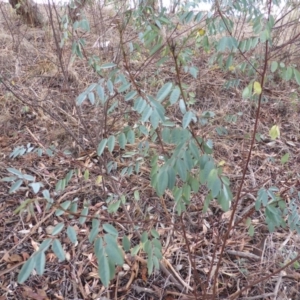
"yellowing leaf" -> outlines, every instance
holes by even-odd
[[[254,94],[260,95],[262,92],[262,88],[259,82],[255,81],[253,86],[254,92]]]
[[[206,32],[203,28],[199,29],[197,32],[197,36],[204,36]]]
[[[269,134],[272,140],[276,140],[275,139],[280,137],[280,130],[278,125],[273,125],[275,126],[272,126],[271,130],[270,128]]]
[[[235,69],[235,68],[232,64],[229,68],[229,71],[234,71]]]
[[[89,170],[85,170],[84,175],[84,179],[87,180],[89,179]]]
[[[100,185],[102,182],[102,177],[100,174],[98,177],[97,175],[96,181],[96,185]]]
[[[226,164],[227,163],[223,160],[219,162],[218,165],[220,167],[224,166]]]

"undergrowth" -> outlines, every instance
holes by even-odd
[[[296,58],[299,34],[296,7],[289,6],[277,17],[271,11],[279,3],[269,0],[263,13],[258,1],[237,1],[231,5],[218,1],[214,2],[213,13],[197,12],[193,3],[182,5],[174,15],[145,4],[130,10],[124,1],[108,8],[95,3],[85,7],[77,20],[71,20],[65,7],[44,6],[49,23],[40,31],[22,27],[16,32],[13,18],[3,6],[7,58],[12,56],[9,44],[15,45],[17,36],[32,42],[30,47],[20,40],[12,64],[3,64],[1,75],[3,107],[11,107],[3,112],[4,133],[9,146],[3,157],[4,200],[18,196],[13,212],[31,226],[9,251],[6,247],[2,260],[10,262],[11,253],[32,239],[30,253],[20,260],[23,265],[17,277],[18,284],[32,285],[30,278],[37,275],[47,277],[47,269],[55,254],[60,263],[66,262],[71,266],[87,264],[93,266],[88,278],[83,279],[84,270],[71,278],[79,286],[72,291],[85,299],[94,299],[103,293],[110,299],[124,298],[130,293],[161,297],[165,295],[185,299],[239,299],[244,296],[248,299],[294,297],[297,291],[286,292],[281,281],[291,279],[287,284],[296,285],[295,271],[299,268],[299,253],[296,244],[300,230],[299,205],[299,155],[296,150],[299,145],[299,94],[300,75]],[[77,282],[85,280],[91,286],[92,278],[101,279],[101,289],[95,293]],[[20,116],[19,122],[14,119],[13,114]]]

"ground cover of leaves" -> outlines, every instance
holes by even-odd
[[[134,199],[134,191],[140,191],[140,201],[128,201],[126,208],[135,224],[142,231],[154,228],[160,233],[163,249],[163,269],[148,277],[144,254],[140,253],[135,258],[126,253],[126,264],[117,270],[117,276],[106,291],[98,278],[96,259],[88,239],[91,221],[81,225],[67,213],[59,217],[44,211],[45,205],[41,194],[34,195],[31,189],[24,185],[16,193],[8,194],[10,186],[7,182],[0,182],[0,299],[193,299],[194,278],[184,234],[187,238],[197,274],[201,280],[210,282],[211,278],[207,278],[214,250],[219,255],[218,237],[224,233],[227,227],[231,211],[225,213],[214,202],[206,214],[202,213],[205,190],[201,189],[192,199],[192,204],[182,218],[177,217],[170,194],[158,199],[151,187],[149,162],[143,165],[139,174],[124,177],[119,173],[126,164],[121,148],[112,153],[118,166],[114,176],[120,189],[130,199]],[[55,44],[49,30],[28,28],[20,23],[8,6],[1,3],[1,10],[7,18],[0,19],[3,26],[0,32],[0,64],[1,74],[6,80],[7,86],[0,85],[0,178],[8,176],[6,169],[12,167],[34,176],[52,191],[57,181],[72,169],[77,169],[77,173],[63,192],[54,194],[56,203],[78,197],[78,207],[82,209],[84,201],[89,203],[90,215],[100,211],[102,220],[113,224],[119,231],[120,235],[129,234],[134,245],[138,240],[122,209],[110,216],[105,209],[107,196],[111,190],[110,181],[106,179],[95,153],[94,143],[98,132],[104,133],[98,118],[104,111],[86,104],[81,111],[75,104],[76,97],[93,82],[98,80],[84,59],[76,60],[69,72],[68,82],[64,81],[62,73],[55,62]],[[285,200],[290,201],[285,193],[290,187],[299,188],[300,143],[299,118],[300,105],[297,85],[291,83],[280,82],[267,87],[268,102],[263,104],[258,129],[262,138],[256,141],[246,178],[243,197],[237,212],[236,225],[227,242],[226,251],[219,273],[218,298],[229,299],[234,293],[254,280],[270,274],[299,251],[299,236],[281,229],[274,233],[268,233],[262,212],[254,212],[251,217],[255,230],[254,237],[249,236],[246,224],[237,222],[253,209],[257,190],[262,186],[276,184]],[[204,126],[199,128],[199,135],[214,140],[214,159],[222,163],[226,174],[232,182],[231,187],[234,195],[239,186],[255,118],[255,105],[242,99],[242,87],[225,89],[224,84],[233,75],[208,66],[208,54],[200,53],[194,57],[194,64],[201,70],[197,80],[187,76],[185,80],[195,101],[194,108],[199,116],[206,111],[213,111],[216,115]],[[59,221],[71,224],[77,230],[78,245],[74,246],[63,232],[60,236],[68,260],[60,263],[52,252],[48,250],[45,274],[41,276],[34,274],[22,285],[17,284],[17,275],[23,264]],[[300,299],[300,274],[295,266],[248,289],[241,299],[274,299],[274,290],[278,299]],[[139,72],[140,83],[146,85],[149,92],[154,94],[162,83],[176,79],[168,61],[164,71],[157,75],[155,62]],[[15,147],[29,144],[45,149],[53,145],[61,152],[54,156],[29,154],[14,159],[9,157]],[[115,55],[108,50],[94,49],[93,45],[97,39],[96,24],[89,7],[86,12],[91,14],[91,34],[85,35],[88,51],[97,53],[108,61]],[[106,135],[120,131],[124,125],[116,114],[107,121]],[[281,138],[272,142],[268,137],[269,129],[275,124],[281,124]],[[31,208],[20,214],[13,213],[27,199],[33,199]],[[105,36],[116,48],[116,29],[112,26]],[[143,54],[131,61],[131,69],[140,70]],[[173,110],[173,121],[181,121],[179,110]],[[291,156],[286,164],[281,164],[281,158],[286,152]],[[19,52],[14,52],[15,41],[12,36],[19,37]],[[227,132],[223,134],[217,133],[216,128],[226,128]],[[125,102],[119,112],[120,116],[127,108]],[[84,150],[74,143],[74,138],[84,146]],[[152,143],[151,147],[161,152],[161,148]],[[130,39],[137,34],[130,32],[126,37]],[[131,115],[130,123],[135,123],[135,116]],[[63,150],[68,150],[72,155],[64,155]],[[84,175],[88,169],[89,175],[88,180]],[[90,139],[88,132],[95,137]]]

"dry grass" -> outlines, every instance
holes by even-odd
[[[151,187],[149,162],[144,162],[138,175],[121,176],[120,172],[127,164],[123,150],[117,149],[113,155],[118,167],[114,175],[123,194],[132,200],[135,189],[140,191],[140,201],[128,201],[126,208],[141,232],[155,227],[160,234],[163,247],[164,265],[167,271],[156,272],[148,278],[143,254],[139,254],[135,260],[127,254],[125,267],[118,269],[118,276],[113,280],[109,290],[105,291],[99,280],[93,250],[87,239],[90,229],[90,222],[82,226],[65,215],[59,218],[43,213],[44,204],[41,195],[33,195],[27,187],[9,196],[7,183],[0,183],[0,248],[2,256],[0,270],[1,294],[11,299],[193,299],[194,276],[183,231],[184,227],[199,278],[209,284],[208,275],[214,250],[219,255],[219,238],[226,231],[231,211],[224,213],[215,202],[206,214],[202,213],[205,188],[193,196],[192,203],[182,221],[176,214],[170,194],[158,199]],[[99,80],[98,75],[92,71],[86,58],[97,54],[104,63],[116,59],[120,68],[125,68],[121,58],[116,56],[120,39],[115,16],[110,10],[101,10],[103,21],[99,21],[99,6],[92,6],[85,9],[91,24],[91,33],[77,32],[76,38],[82,37],[86,40],[85,57],[72,61],[71,46],[67,43],[60,60],[57,54],[55,39],[50,26],[43,29],[34,29],[21,25],[7,5],[1,4],[2,9],[0,39],[0,70],[5,82],[14,93],[0,86],[0,124],[2,131],[0,138],[0,178],[7,176],[6,168],[12,166],[34,176],[52,191],[58,180],[64,177],[69,170],[77,168],[78,174],[72,180],[64,193],[55,195],[56,202],[77,197],[79,209],[83,207],[84,202],[89,202],[90,216],[100,210],[102,221],[110,221],[119,231],[121,236],[131,231],[123,210],[111,216],[102,208],[106,206],[107,193],[113,190],[110,181],[103,175],[104,185],[95,183],[96,178],[104,172],[94,154],[95,147],[103,135],[116,134],[128,124],[134,124],[137,119],[133,113],[127,121],[121,118],[128,108],[121,95],[117,96],[121,103],[117,112],[110,116],[104,129],[103,122],[105,112],[102,108],[85,104],[81,110],[75,104],[75,98],[92,83]],[[236,225],[227,242],[226,251],[219,273],[218,299],[227,299],[237,291],[260,277],[269,275],[299,252],[299,236],[282,229],[270,234],[265,226],[264,214],[253,211],[251,218],[256,231],[254,237],[248,236],[246,224],[237,221],[247,214],[255,201],[256,192],[260,187],[276,185],[282,193],[289,188],[299,188],[300,143],[299,116],[300,107],[298,86],[293,83],[271,81],[266,92],[268,102],[262,106],[258,132],[267,138],[271,126],[278,123],[281,128],[281,139],[274,142],[266,139],[256,143],[244,185],[243,197],[238,209]],[[208,64],[209,54],[196,53],[192,63],[200,69],[198,79],[183,74],[184,81],[195,96],[193,108],[198,116],[207,111],[213,111],[216,115],[206,125],[195,129],[200,136],[214,141],[214,159],[225,162],[224,171],[232,183],[231,187],[234,195],[241,181],[241,174],[249,148],[255,115],[256,104],[242,99],[242,90],[249,79],[241,75],[223,71]],[[49,227],[61,221],[76,226],[79,243],[75,248],[64,234],[60,236],[69,260],[59,264],[50,250],[47,254],[47,266],[43,276],[32,275],[22,286],[16,283],[19,267],[33,251],[35,243],[39,243],[45,239]],[[270,293],[276,292],[277,299],[300,299],[299,274],[297,269],[292,267],[248,289],[239,299],[268,299]],[[154,94],[165,81],[176,81],[171,60],[166,62],[163,69],[157,74],[156,58],[146,65],[147,50],[142,49],[141,53],[133,53],[130,59],[130,70],[138,73],[139,84],[148,94]],[[29,143],[45,149],[53,145],[61,152],[55,157],[28,155],[13,160],[8,157],[14,148]],[[33,212],[29,210],[18,216],[12,213],[26,198],[34,198]],[[136,40],[138,35],[129,24],[123,36],[124,41]],[[237,76],[243,84],[235,88],[225,89],[224,82]],[[100,34],[100,42],[111,41],[111,49],[92,48]],[[176,123],[182,118],[178,108],[173,108],[168,113]],[[289,162],[283,166],[279,160],[287,152],[291,154]],[[220,136],[216,131],[217,126],[226,128],[228,134]],[[53,22],[56,34],[61,37],[56,17]],[[150,146],[157,151],[161,151],[160,147],[150,141]],[[90,173],[89,179],[84,181],[83,174],[88,169]],[[132,146],[125,151],[136,150],[139,140]],[[176,278],[177,286],[170,281],[170,273]],[[137,235],[131,234],[133,244],[138,242]],[[64,150],[69,150],[73,155],[63,156]],[[190,28],[181,27],[179,35]],[[49,9],[44,6],[44,13],[49,16]],[[287,203],[290,198],[283,194]],[[106,152],[106,159],[112,159]]]

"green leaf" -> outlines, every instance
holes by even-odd
[[[157,239],[153,239],[152,241],[153,245],[155,248],[154,247],[155,255],[160,259],[162,259],[162,255],[161,253],[162,247],[161,242]],[[155,251],[156,248],[159,251]]]
[[[90,233],[89,238],[90,243],[92,243],[98,234],[100,223],[99,219],[95,218],[92,221],[92,229]]]
[[[125,134],[123,132],[119,135],[118,139],[120,148],[123,149],[125,149],[125,146],[127,142]]]
[[[200,170],[200,182],[201,184],[205,184],[207,181],[208,176],[210,173],[212,169],[214,169],[215,166],[213,162],[211,161],[206,161],[205,166],[204,164],[204,168],[200,164],[200,168],[203,170]]]
[[[26,180],[30,181],[34,181],[36,179],[32,176],[27,174],[23,174],[23,179]]]
[[[184,21],[187,25],[189,23],[193,20],[194,16],[194,12],[193,11],[189,11],[185,16]]]
[[[69,201],[66,201],[59,205],[63,208],[63,210],[61,209],[57,209],[55,215],[58,216],[59,216],[65,213],[66,209],[67,210],[71,203],[71,201],[67,200]]]
[[[159,197],[163,195],[165,191],[168,186],[168,176],[167,172],[165,168],[161,168],[159,171],[158,176],[158,180],[156,186],[156,191]]]
[[[130,249],[131,244],[129,238],[127,236],[123,236],[122,243],[123,247],[125,251],[129,251]]]
[[[108,288],[111,275],[110,277],[110,268],[108,258],[105,253],[99,253],[98,258],[98,265],[99,263],[98,269],[98,273],[102,283],[106,288],[107,286]]]
[[[154,267],[153,261],[153,257],[151,256],[149,256],[147,260],[148,275],[150,276],[153,272],[153,265]]]
[[[94,92],[90,92],[88,95],[88,98],[91,104],[94,105],[95,103],[95,97]]]
[[[90,31],[89,23],[87,19],[83,19],[81,20],[80,20],[79,24],[79,28],[80,26],[83,30],[88,32],[89,31]]]
[[[106,252],[108,256],[110,261],[111,261],[115,264],[122,266],[124,263],[124,259],[123,254],[117,243],[116,239],[117,238],[109,234],[104,235],[104,239],[106,243]]]
[[[115,145],[115,138],[113,135],[109,137],[107,141],[107,146],[110,153],[112,153],[113,150]]]
[[[192,170],[192,169],[194,166],[194,161],[192,157],[192,153],[191,155],[190,151],[185,151],[184,156],[183,156],[186,167],[188,171]]]
[[[293,74],[293,69],[291,67],[287,67],[285,71],[284,69],[282,76],[285,81],[288,81],[292,78]]]
[[[107,69],[115,67],[117,65],[114,63],[107,63],[102,65],[101,64],[100,69]]]
[[[95,241],[94,244],[94,252],[97,258],[98,260],[100,256],[105,254],[105,251],[103,239],[98,237]]]
[[[175,185],[176,179],[176,174],[173,167],[168,167],[167,169],[167,173],[168,181],[167,179],[168,185],[168,187],[171,191]]]
[[[78,207],[78,203],[79,202],[76,201],[72,202],[69,210],[70,213],[69,218],[71,219],[75,217],[73,216],[77,213]]]
[[[107,87],[111,95],[112,95],[114,91],[114,87],[112,82],[109,78],[109,80],[107,80]]]
[[[33,191],[35,194],[39,192],[40,188],[44,186],[43,185],[41,182],[33,182],[35,183],[31,183],[28,185],[32,187]]]
[[[64,223],[58,223],[53,229],[51,234],[54,235],[56,235],[61,232],[64,227]]]
[[[212,193],[212,197],[215,198],[219,193],[221,189],[221,181],[218,176],[218,169],[212,169],[208,176],[207,181],[207,185],[209,189],[210,189]]]
[[[9,195],[10,194],[18,190],[22,184],[23,182],[24,181],[20,179],[16,181],[11,187],[9,191]]]
[[[21,269],[17,280],[19,284],[23,284],[28,278],[35,267],[36,261],[35,257],[33,256],[26,261],[26,262]]]
[[[124,98],[126,102],[127,101],[131,100],[137,95],[137,91],[130,91],[130,92],[126,94]]]
[[[296,69],[294,69],[294,73],[295,79],[298,85],[300,85],[300,72]]]
[[[142,114],[141,121],[143,122],[147,122],[153,111],[153,108],[151,107],[147,104]]]
[[[97,238],[94,245],[94,251],[98,261],[98,273],[101,280],[104,285],[108,286],[110,278],[111,278],[110,273],[111,273],[110,269],[111,269],[108,258],[107,257],[104,246],[104,243],[102,238]]]
[[[224,176],[221,176],[221,179],[223,183],[224,184],[228,186],[230,185],[230,181],[228,177]]]
[[[162,58],[158,60],[156,64],[158,67],[165,63],[165,62],[169,60],[169,57],[162,57]]]
[[[223,52],[227,49],[230,51],[237,49],[238,45],[238,43],[236,39],[233,37],[229,36],[227,37],[222,37],[218,43],[217,48],[218,51]]]
[[[82,210],[81,215],[83,215],[79,218],[79,222],[82,226],[84,224],[87,218],[86,216],[88,215],[88,211],[89,211],[88,207],[86,207]]]
[[[39,251],[34,255],[35,257],[35,268],[37,272],[38,275],[43,275],[45,269],[46,257],[44,252],[43,251]]]
[[[278,68],[278,62],[276,61],[272,61],[271,66],[271,72],[274,73]]]
[[[175,104],[178,100],[180,96],[181,92],[179,87],[177,85],[173,90],[171,94],[169,99],[170,103],[171,104]]]
[[[185,114],[187,110],[186,111],[186,106],[184,101],[185,100],[181,99],[179,101],[179,107],[182,114]]]
[[[159,239],[159,234],[155,229],[151,229],[151,234],[154,238]]]
[[[127,140],[129,144],[134,144],[135,140],[135,134],[133,130],[131,128],[127,133]]]
[[[171,82],[167,82],[169,83],[165,83],[158,92],[156,98],[157,101],[160,102],[161,102],[167,97],[171,90],[173,85]]]
[[[141,242],[144,243],[148,240],[148,234],[145,230],[142,234],[141,238]]]
[[[17,214],[24,211],[25,208],[27,208],[27,206],[31,204],[33,200],[31,199],[27,199],[23,201],[22,201],[21,205],[20,205],[15,209],[13,213],[16,214]]]
[[[284,164],[288,162],[290,154],[288,153],[284,154],[281,158],[281,163]]]
[[[116,272],[116,266],[114,262],[108,257],[109,266],[110,276],[110,280],[114,279]]]
[[[150,121],[153,128],[156,129],[158,127],[160,119],[160,117],[156,110],[154,110],[151,115],[150,117]]]
[[[159,269],[159,265],[160,266],[158,258],[155,256],[153,256],[153,262],[155,269]]]
[[[256,211],[259,211],[261,207],[261,205],[266,206],[268,201],[268,194],[266,190],[267,189],[261,188],[258,192],[258,196],[256,201],[255,203],[255,207]]]
[[[49,239],[45,239],[39,247],[39,251],[46,251],[48,249],[52,242],[52,239],[48,238]]]
[[[198,68],[197,68],[193,66],[194,67],[190,67],[189,69],[189,73],[195,78],[197,78],[198,70]]]
[[[178,159],[176,162],[176,168],[179,175],[181,179],[185,182],[187,178],[187,172],[185,164],[183,160],[182,159]]]
[[[137,254],[140,250],[140,245],[139,244],[135,246],[131,251],[131,255],[133,256],[137,255]]]
[[[185,113],[183,117],[182,126],[184,129],[188,127],[192,119],[195,118],[195,114],[191,111],[189,111]]]
[[[199,153],[200,151],[198,147],[192,139],[189,144],[189,149],[191,152],[195,160],[199,160],[200,159],[200,155]]]
[[[118,208],[119,209],[121,202],[121,200],[120,200],[113,202],[109,204],[108,208],[108,212],[110,213],[114,213],[117,212]]]
[[[266,29],[262,31],[261,31],[259,35],[260,39],[260,42],[263,43],[270,39],[270,31]]]
[[[67,234],[71,242],[74,244],[77,242],[77,234],[75,230],[72,226],[68,226],[67,230]]]
[[[127,83],[125,83],[120,87],[118,89],[118,93],[122,93],[126,91],[130,88],[131,84],[126,82]]]
[[[71,170],[67,173],[66,177],[66,181],[68,184],[71,179],[74,173],[74,172],[75,171]]]
[[[198,178],[192,178],[191,181],[191,186],[192,190],[194,193],[198,193],[200,187],[200,183]]]
[[[245,99],[249,98],[251,95],[251,89],[248,85],[243,91],[242,94],[242,98]]]
[[[250,226],[252,222],[251,218],[248,217],[245,222],[245,224],[248,228]]]
[[[134,197],[135,201],[139,201],[140,199],[140,195],[138,190],[135,190],[134,193]]]
[[[281,69],[284,69],[285,67],[285,63],[284,62],[280,62],[279,66],[280,66]]]
[[[76,99],[76,105],[79,106],[82,104],[87,97],[87,94],[85,93],[81,93]]]
[[[48,201],[50,201],[51,197],[50,196],[49,190],[43,190],[43,192],[42,193],[44,198]]]
[[[148,239],[143,245],[143,250],[149,255],[147,256],[151,256],[152,254],[152,245],[150,241]]]
[[[65,254],[61,244],[59,240],[57,239],[55,239],[52,244],[52,249],[54,253],[58,258],[59,262],[63,262],[61,261],[65,260]]]
[[[97,93],[100,100],[102,104],[104,104],[106,99],[105,98],[105,93],[103,87],[101,85],[97,85],[96,90]]]
[[[183,199],[187,205],[188,204],[190,203],[191,188],[190,185],[186,184],[183,187],[182,193]]]
[[[100,156],[101,156],[101,155],[103,152],[105,148],[107,143],[107,139],[106,138],[102,140],[99,144],[97,148],[97,155]]]
[[[251,224],[248,229],[248,233],[250,237],[253,237],[254,235],[255,229],[254,231],[254,226]]]
[[[106,232],[112,234],[110,235],[118,236],[118,232],[116,228],[113,226],[107,223],[105,223],[104,225],[103,223],[103,228]]]
[[[203,213],[206,213],[208,209],[210,203],[212,199],[211,194],[210,192],[205,198],[203,208]]]
[[[143,112],[147,105],[147,103],[142,97],[138,97],[135,101],[134,104],[134,108],[137,112],[141,114]]]
[[[149,54],[151,56],[160,49],[161,49],[162,45],[160,44],[158,44],[154,46],[151,50]]]
[[[230,202],[228,192],[226,188],[222,190],[220,190],[220,193],[219,193],[217,198],[218,202],[220,205],[223,211],[226,212],[229,210],[230,206]],[[226,187],[224,184],[223,188]]]
[[[22,172],[21,172],[18,170],[14,168],[7,168],[7,172],[8,171],[13,174],[19,177],[19,178],[23,178],[23,176]]]
[[[58,181],[55,187],[55,189],[57,192],[62,191],[65,189],[66,185],[66,180],[64,179],[62,179]]]
[[[13,176],[9,177],[5,177],[1,179],[1,181],[6,182],[13,182],[14,181],[19,177]]]

